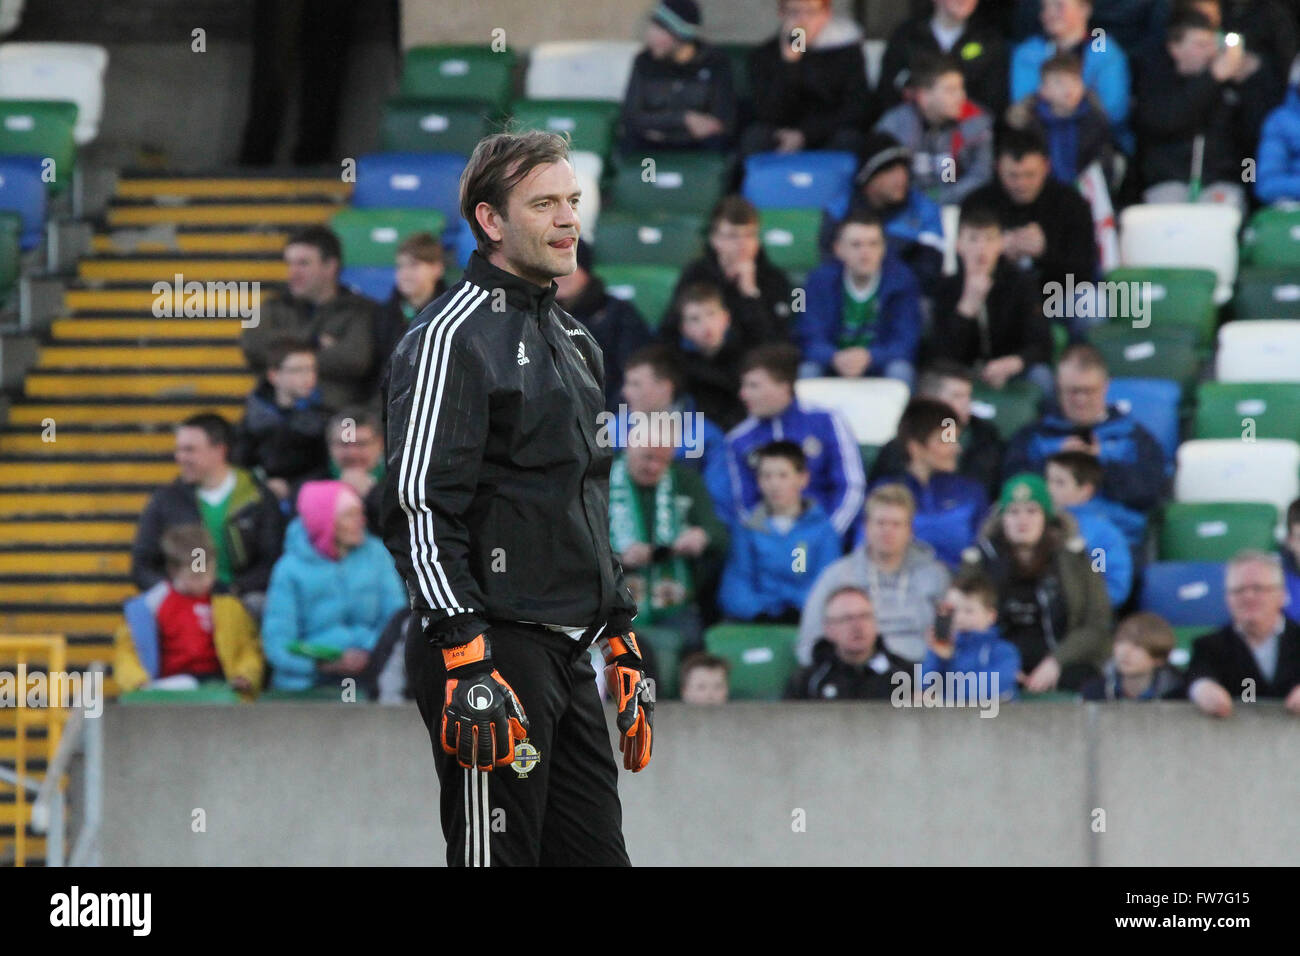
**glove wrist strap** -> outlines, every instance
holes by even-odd
[[[642,657],[633,631],[629,630],[624,634],[602,638],[601,646],[604,659],[608,664],[618,658],[630,655],[638,660]]]
[[[484,634],[480,634],[466,643],[442,649],[444,664],[448,671],[476,664],[485,664],[490,665],[492,660],[491,646]]]

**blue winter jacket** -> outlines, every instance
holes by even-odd
[[[887,254],[884,259],[877,296],[879,304],[874,343],[870,346],[871,360],[867,375],[882,375],[891,360],[901,359],[915,364],[922,323],[919,284],[909,268],[894,256]],[[806,283],[806,307],[797,320],[795,333],[805,361],[817,363],[827,375],[831,360],[838,349],[843,317],[844,265],[837,260],[821,264],[808,275]]]
[[[993,674],[997,674],[998,697],[1003,700],[1014,699],[1017,695],[1016,675],[1021,670],[1021,656],[1015,645],[1001,637],[999,628],[995,625],[984,631],[963,632],[956,635],[953,655],[945,660],[932,650],[928,650],[921,664],[923,683],[930,673],[989,674],[990,688]]]
[[[1111,37],[1100,51],[1095,50],[1091,38],[1084,43],[1083,74],[1084,85],[1096,94],[1112,126],[1115,140],[1124,152],[1132,155],[1135,142],[1127,121],[1130,111],[1130,73],[1127,55]],[[1011,65],[1011,102],[1017,102],[1039,89],[1041,66],[1056,52],[1052,40],[1041,34],[1030,37],[1014,48]]]
[[[1097,549],[1101,549],[1104,559],[1104,576],[1107,591],[1112,607],[1119,607],[1128,597],[1132,587],[1133,577],[1133,557],[1127,537],[1120,528],[1110,519],[1106,503],[1094,499],[1085,503],[1066,508],[1076,519],[1091,561]]]
[[[1293,86],[1288,91],[1284,102],[1269,113],[1262,127],[1258,155],[1255,191],[1260,203],[1272,203],[1281,200],[1300,201],[1300,87]]]
[[[909,471],[876,479],[869,490],[888,484],[904,484],[914,496],[917,507],[913,522],[914,537],[933,546],[937,556],[951,568],[961,565],[963,549],[975,542],[988,508],[987,490],[982,484],[958,473],[933,473],[925,486]]]
[[[337,561],[330,560],[313,548],[301,519],[295,519],[286,530],[285,551],[272,570],[262,622],[262,637],[265,654],[273,669],[273,687],[284,690],[305,690],[315,685],[317,672],[314,659],[291,651],[292,645],[301,642],[322,650],[372,649],[386,625],[397,611],[407,606],[407,595],[389,552],[379,539],[367,533],[363,544]]]
[[[806,498],[805,509],[788,532],[783,534],[776,530],[765,505],[760,505],[748,519],[734,529],[730,552],[721,580],[718,599],[723,614],[729,619],[752,620],[760,614],[777,616],[790,609],[802,609],[813,585],[823,570],[841,557],[841,538],[819,504]]]

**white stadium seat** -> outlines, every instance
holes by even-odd
[[[107,51],[102,47],[91,44],[44,42],[8,42],[0,45],[0,99],[58,100],[74,101],[79,108],[73,137],[78,145],[89,143],[97,136],[103,108],[104,90],[104,76],[108,61]]]
[[[844,418],[859,445],[883,445],[895,436],[898,422],[903,410],[909,399],[909,391],[906,385],[898,380],[882,378],[850,379],[828,377],[798,379],[795,384],[796,397],[802,402],[835,410]]]
[[[1216,363],[1216,379],[1225,382],[1300,382],[1300,320],[1240,320],[1227,323],[1219,329]]]
[[[588,151],[575,151],[569,155],[582,193],[579,209],[582,227],[582,234],[586,239],[594,240],[601,206],[599,183],[603,170],[603,159],[596,153]]]
[[[1252,442],[1235,439],[1203,439],[1186,441],[1178,449],[1174,499],[1181,502],[1264,502],[1275,505],[1283,515],[1291,502],[1300,496],[1300,444],[1290,440],[1262,439]]]
[[[1241,223],[1241,214],[1237,209],[1223,204],[1170,203],[1166,204],[1142,204],[1129,206],[1120,214],[1120,253],[1122,266],[1205,268],[1214,270],[1218,278],[1214,301],[1221,305],[1230,299],[1238,268],[1237,233]]]
[[[541,42],[532,48],[525,79],[525,94],[528,99],[588,99],[621,101],[624,96],[633,60],[643,45],[634,41]]]

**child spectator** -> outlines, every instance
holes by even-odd
[[[695,705],[714,706],[727,703],[729,696],[729,665],[725,658],[701,651],[687,655],[680,665],[680,677],[681,699],[683,703]]]
[[[315,481],[304,484],[297,498],[297,515],[286,532],[285,552],[272,571],[262,628],[266,655],[273,668],[272,683],[277,690],[302,691],[323,684],[337,684],[340,677],[351,677],[368,684],[387,661],[372,660],[370,653],[393,616],[407,608],[408,598],[387,548],[366,530],[362,501],[350,484],[340,481]]]
[[[833,374],[847,378],[878,375],[897,379],[912,387],[922,320],[920,287],[908,267],[886,252],[886,238],[879,218],[864,210],[851,213],[835,227],[834,260],[818,267],[808,276],[806,308],[797,321],[796,336],[804,356],[803,374],[814,376]]]
[[[1038,90],[1009,108],[1006,115],[1008,125],[1014,128],[1035,130],[1047,144],[1051,175],[1059,182],[1072,186],[1079,175],[1093,162],[1099,162],[1108,179],[1111,165],[1111,141],[1109,125],[1104,111],[1095,97],[1084,85],[1081,60],[1074,53],[1060,52],[1043,62]]]
[[[1002,638],[997,626],[998,598],[996,586],[988,577],[979,572],[965,571],[955,579],[945,598],[947,610],[947,633],[931,632],[927,654],[921,665],[923,686],[932,672],[944,677],[953,672],[978,687],[982,679],[988,682],[990,695],[1004,701],[1017,697],[1017,676],[1021,667],[1020,655],[1015,645]]]
[[[395,258],[395,287],[389,299],[376,312],[374,330],[374,343],[377,369],[380,378],[398,342],[409,329],[416,316],[431,302],[446,290],[444,257],[444,249],[440,240],[427,231],[408,236],[399,246]]]
[[[1048,457],[1045,472],[1046,482],[1055,510],[1070,512],[1078,524],[1094,567],[1098,567],[1098,558],[1103,559],[1100,567],[1105,579],[1107,592],[1113,607],[1118,608],[1124,604],[1132,589],[1134,561],[1127,539],[1122,532],[1110,519],[1106,510],[1096,497],[1104,476],[1101,464],[1095,456],[1083,451],[1071,450],[1058,452]]]
[[[678,307],[682,316],[680,336],[675,348],[674,359],[682,370],[685,390],[690,395],[699,411],[724,429],[731,429],[744,418],[744,407],[739,398],[740,366],[744,350],[739,334],[732,324],[731,315],[717,286],[701,282],[684,287],[678,298]]]
[[[703,474],[715,463],[722,461],[724,436],[720,428],[697,410],[693,399],[681,391],[682,374],[674,354],[666,345],[652,344],[640,349],[629,357],[622,373],[622,393],[629,416],[642,415],[652,422],[657,412],[679,415],[683,425],[682,440],[676,444],[675,456],[677,461]],[[613,436],[615,447],[627,447],[628,436],[620,432]],[[621,428],[621,418],[615,418],[614,425]]]
[[[1300,202],[1300,62],[1292,71],[1291,81],[1284,102],[1269,113],[1262,125],[1256,174],[1255,194],[1260,203],[1269,204],[1280,202]]]
[[[757,449],[757,478],[763,502],[733,532],[731,551],[721,581],[719,604],[725,617],[737,620],[797,624],[808,594],[819,574],[842,556],[841,538],[818,502],[805,496],[810,477],[805,456],[798,444],[790,441],[774,441]]]
[[[247,700],[260,693],[265,668],[256,622],[233,595],[212,593],[215,577],[215,552],[210,535],[201,524],[172,525],[162,536],[161,545],[165,558],[167,578],[125,603],[124,611],[126,622],[118,631],[115,648],[114,676],[123,693],[154,684],[167,689],[194,689],[205,681],[222,681]]]
[[[913,181],[919,189],[940,205],[957,204],[973,191],[989,182],[993,174],[993,125],[991,117],[966,97],[960,62],[949,56],[938,56],[918,63],[911,74],[912,102],[905,102],[884,113],[875,128],[891,134],[913,153]]]
[[[270,348],[265,378],[247,398],[244,417],[238,426],[234,463],[254,470],[276,496],[285,512],[289,512],[298,487],[302,482],[318,475],[327,466],[328,456],[325,434],[329,413],[322,404],[317,382],[317,349],[307,341],[283,338]]]
[[[1167,661],[1176,644],[1175,634],[1167,622],[1158,615],[1148,612],[1139,612],[1124,619],[1115,632],[1112,656],[1105,666],[1102,675],[1085,684],[1081,692],[1085,700],[1125,700],[1186,699],[1186,689],[1182,674]]]
[[[879,646],[877,624],[873,603],[865,589],[847,584],[835,590],[824,603],[824,635],[817,640],[812,651],[812,663],[800,669],[793,675],[785,692],[786,700],[844,700],[889,699],[895,686],[894,675],[900,672],[910,674],[910,663]]]

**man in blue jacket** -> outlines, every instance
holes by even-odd
[[[913,274],[902,262],[886,253],[886,239],[880,220],[868,210],[854,211],[835,227],[834,260],[817,267],[808,277],[806,308],[796,323],[796,335],[803,355],[805,375],[837,375],[841,377],[886,376],[912,384],[921,329],[920,288]]]
[[[757,450],[772,441],[786,440],[798,443],[807,459],[810,478],[808,494],[821,505],[839,534],[845,536],[861,515],[865,491],[865,480],[860,451],[846,423],[833,411],[805,407],[794,399],[794,387],[800,358],[797,350],[788,344],[763,345],[749,352],[742,363],[740,398],[750,415],[727,434],[721,463],[706,469],[706,481],[720,515],[732,525],[744,523],[761,498],[757,477]]]
[[[1260,136],[1255,194],[1260,203],[1273,203],[1281,201],[1300,201],[1300,69],[1293,69],[1291,85],[1282,104],[1269,113],[1263,125]]]

